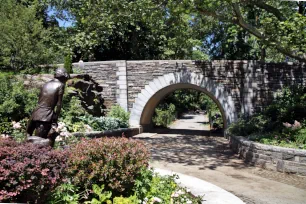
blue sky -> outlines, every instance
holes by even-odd
[[[59,26],[62,27],[69,27],[73,26],[74,21],[73,23],[73,21],[69,19],[70,20],[62,20],[58,18],[55,19],[59,22]],[[51,16],[55,14],[56,12],[56,10],[54,8],[50,7],[48,9],[48,15]],[[68,12],[64,11],[63,13],[67,18],[68,16]]]

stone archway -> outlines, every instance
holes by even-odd
[[[163,98],[172,92],[179,89],[193,89],[204,92],[214,100],[220,109],[222,114],[223,119],[225,128],[231,123],[237,119],[237,114],[235,108],[234,102],[231,96],[225,91],[223,86],[217,83],[202,75],[193,72],[185,71],[180,72],[171,73],[158,77],[153,80],[139,93],[131,110],[130,123],[131,126],[141,126],[145,128],[151,125],[151,121],[155,108]]]

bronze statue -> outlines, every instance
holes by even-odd
[[[58,117],[59,117],[62,105],[62,100],[64,92],[66,82],[70,77],[65,68],[58,68],[55,72],[54,79],[48,82],[42,87],[40,91],[38,105],[34,110],[29,120],[27,129],[28,139],[32,136],[35,129],[35,136],[49,140],[49,145],[53,146],[55,141],[56,135],[54,130],[57,126]],[[33,138],[29,141],[36,141]]]

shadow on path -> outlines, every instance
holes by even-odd
[[[152,160],[157,161],[163,161],[169,163],[178,163],[182,164],[186,166],[190,166],[194,165],[199,166],[199,169],[205,169],[207,168],[213,170],[220,166],[230,166],[239,169],[248,167],[248,165],[237,159],[234,153],[229,149],[228,145],[228,141],[219,135],[208,137],[201,133],[207,133],[210,131],[183,130],[171,130],[159,135],[148,137],[143,137],[137,138],[144,141],[149,144],[151,152],[151,156]],[[194,136],[200,134],[204,136]]]

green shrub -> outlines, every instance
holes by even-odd
[[[157,126],[166,127],[172,123],[175,120],[176,116],[176,110],[174,105],[172,104],[164,104],[163,107],[161,105],[160,107],[155,109],[155,114],[152,119],[154,124]]]
[[[148,151],[143,143],[139,141],[123,138],[102,138],[98,139],[94,139],[90,140],[84,139],[74,147],[71,150],[71,154],[69,160],[69,166],[68,171],[74,185],[80,188],[81,191],[86,190],[91,190],[92,184],[105,185],[105,191],[111,191],[114,197],[122,195],[125,196],[129,196],[133,194],[132,191],[135,183],[135,179],[139,176],[141,169],[148,166],[149,156]]]
[[[127,124],[128,127],[129,121],[130,113],[124,110],[121,106],[117,105],[115,105],[111,107],[110,111],[107,116],[110,117],[119,119],[123,122]]]
[[[80,121],[79,117],[82,116],[84,117],[89,116],[89,115],[83,107],[82,107],[80,99],[74,96],[70,97],[67,93],[65,90],[65,92],[63,102],[63,107],[61,113],[60,121],[64,122],[70,132],[74,132],[83,131],[85,123],[81,121]]]
[[[64,61],[64,68],[66,69],[68,73],[72,73],[72,67],[73,67],[72,63],[72,59],[71,55],[66,55]]]
[[[28,143],[18,143],[9,139],[0,139],[0,176],[1,174],[0,183],[1,188],[0,195],[0,202],[18,202],[43,203],[47,195],[60,183],[61,183],[67,166],[67,161],[68,151],[63,151],[53,150],[49,147],[43,147]]]
[[[23,83],[17,80],[13,76],[9,77],[8,76],[0,75],[0,122],[20,121],[24,118],[29,117],[32,111],[37,103],[38,95],[38,89],[26,89],[23,85]]]
[[[91,127],[96,131],[113,130],[121,128],[126,128],[128,127],[126,123],[121,120],[116,118],[106,117],[96,117],[89,115],[87,116],[78,117],[80,118],[78,119]]]
[[[305,148],[306,136],[306,123],[305,125],[306,117],[306,87],[300,86],[294,86],[289,88],[287,87],[276,93],[276,96],[272,103],[259,113],[247,118],[241,118],[236,123],[232,123],[228,130],[230,134],[243,136],[256,135],[258,137],[250,137],[263,143],[268,144],[290,147],[300,147]]]
[[[238,119],[235,123],[231,124],[228,130],[230,134],[240,136],[246,136],[257,133],[262,133],[268,125],[269,120],[263,115],[257,114],[259,115],[254,115],[253,117],[249,118],[242,118]]]

